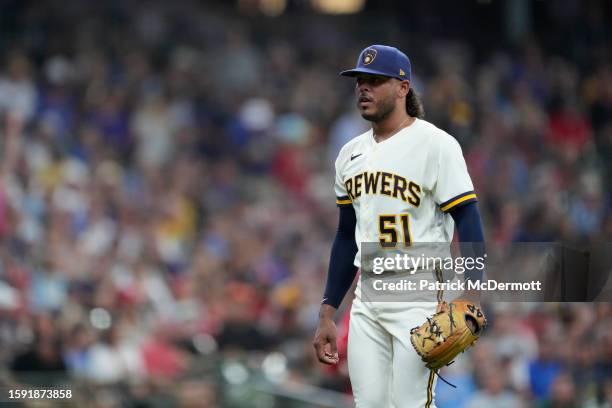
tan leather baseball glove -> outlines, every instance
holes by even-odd
[[[475,343],[480,336],[487,323],[485,316],[477,305],[467,300],[456,300],[449,303],[441,302],[438,306],[437,312],[426,320],[420,327],[416,327],[411,330],[411,343],[428,368],[436,370],[452,362],[457,355]]]

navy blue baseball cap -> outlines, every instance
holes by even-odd
[[[411,64],[409,58],[400,50],[394,47],[382,45],[371,45],[363,50],[360,54],[358,59],[356,68],[341,72],[339,75],[353,77],[361,73],[386,76],[396,78],[400,80],[410,80],[411,76]]]

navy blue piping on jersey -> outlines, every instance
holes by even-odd
[[[352,208],[352,202],[351,198],[347,195],[348,196],[344,196],[336,197],[336,202],[337,206],[341,207],[342,206],[351,206]]]
[[[355,256],[357,252],[357,245],[355,240],[356,218],[355,210],[352,205],[345,205],[339,204],[339,220],[338,229],[332,246],[328,271],[327,280],[322,303],[338,308],[347,292],[351,286],[356,275],[357,269],[354,263]]]

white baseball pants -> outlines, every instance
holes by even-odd
[[[426,367],[412,346],[410,340],[410,329],[420,325],[436,311],[437,302],[363,302],[358,295],[353,302],[350,319],[348,346],[348,365],[350,378],[357,408],[435,408],[434,391],[436,380],[434,373]]]

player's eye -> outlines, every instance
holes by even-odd
[[[363,84],[367,84],[373,86],[377,86],[383,83],[388,79],[380,76],[361,76],[363,77],[358,77],[356,80],[356,86],[360,86]]]
[[[375,77],[358,77],[356,81],[358,87],[359,86],[365,84],[375,85],[377,82],[377,78]]]

